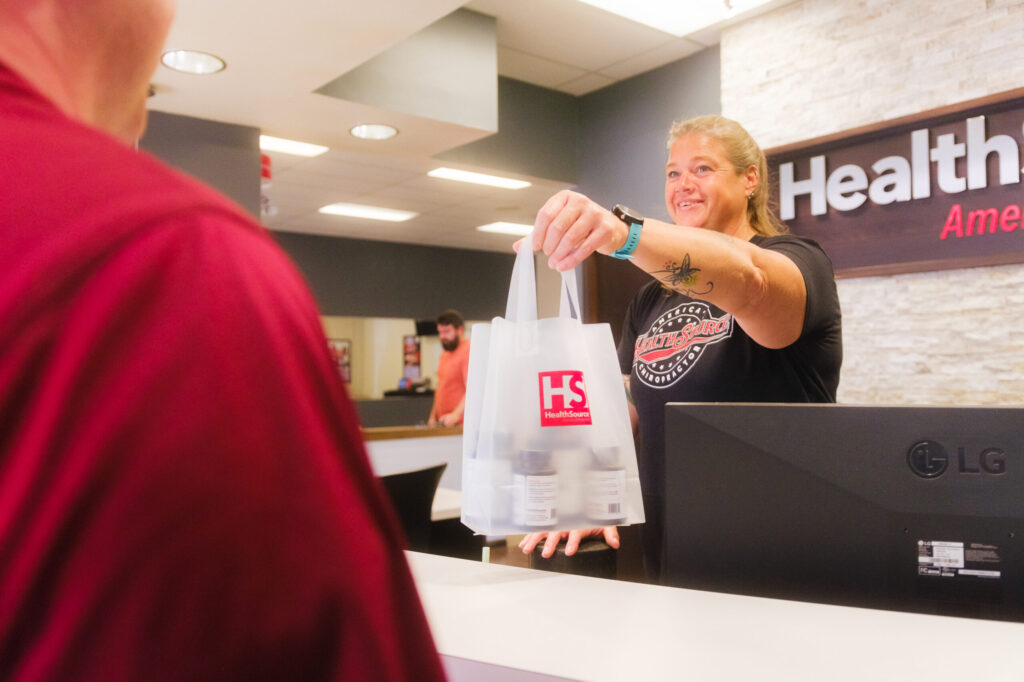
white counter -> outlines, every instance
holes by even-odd
[[[1024,624],[963,619],[792,602],[661,587],[567,575],[409,552],[408,556],[435,640],[452,682],[468,680],[508,681],[561,679],[617,682],[679,680],[760,682],[902,680],[933,682],[974,680],[1021,682],[1024,672],[1019,653],[1024,647]]]
[[[431,516],[431,521],[438,521],[456,519],[461,518],[461,490],[456,490],[440,487],[436,490],[432,505]]]
[[[462,444],[462,436],[460,431],[449,429],[429,429],[423,427],[423,437],[381,438],[366,441],[367,452],[374,472],[379,476],[424,468],[442,463],[448,464],[440,482],[440,487],[451,489],[461,489]],[[454,430],[457,435],[446,435]]]

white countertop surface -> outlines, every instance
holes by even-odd
[[[1024,624],[931,616],[721,594],[583,577],[407,552],[438,649],[452,680],[548,680],[561,678],[592,681],[717,680],[769,682],[911,680],[923,682],[1024,680]]]
[[[461,489],[462,445],[462,435],[455,429],[441,429],[435,430],[424,427],[424,431],[429,435],[419,438],[401,438],[389,440],[371,440],[366,442],[366,449],[375,475],[380,476],[426,468],[442,463],[448,464],[440,481],[440,487],[452,489]],[[456,432],[451,435],[437,435],[443,433]]]
[[[431,515],[431,520],[436,521],[461,518],[461,491],[447,488],[439,487],[436,491],[432,504]]]

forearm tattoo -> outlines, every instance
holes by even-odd
[[[688,296],[697,297],[706,295],[712,291],[715,283],[708,281],[703,290],[698,291],[694,288],[698,286],[700,268],[691,266],[689,254],[685,254],[681,264],[674,261],[666,261],[664,269],[650,273],[672,288]]]

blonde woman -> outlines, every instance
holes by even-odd
[[[670,131],[665,178],[665,202],[672,224],[640,216],[621,205],[610,211],[578,193],[563,191],[550,198],[537,214],[532,247],[547,254],[549,266],[560,271],[573,268],[595,252],[627,260],[653,277],[635,296],[628,308],[619,347],[620,363],[641,440],[638,462],[645,501],[644,556],[649,579],[656,579],[660,563],[661,507],[664,503],[664,405],[668,402],[835,402],[842,356],[840,311],[831,261],[814,241],[788,234],[768,205],[768,167],[762,150],[740,124],[720,116],[704,116],[675,123]],[[527,553],[544,540],[543,554],[550,557],[562,537],[568,536],[566,555],[574,553],[582,537],[601,534],[612,547],[619,547],[615,528],[567,533],[529,534],[519,546]]]

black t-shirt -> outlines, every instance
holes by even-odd
[[[656,280],[641,289],[629,304],[618,349],[621,371],[631,375],[631,391],[638,412],[642,446],[638,461],[644,496],[663,497],[664,407],[667,402],[835,402],[842,356],[840,309],[831,261],[813,240],[790,235],[772,237],[754,236],[750,243],[786,255],[799,267],[806,285],[806,310],[800,339],[784,349],[768,349],[754,342],[735,321],[732,315],[706,302],[665,290]]]

